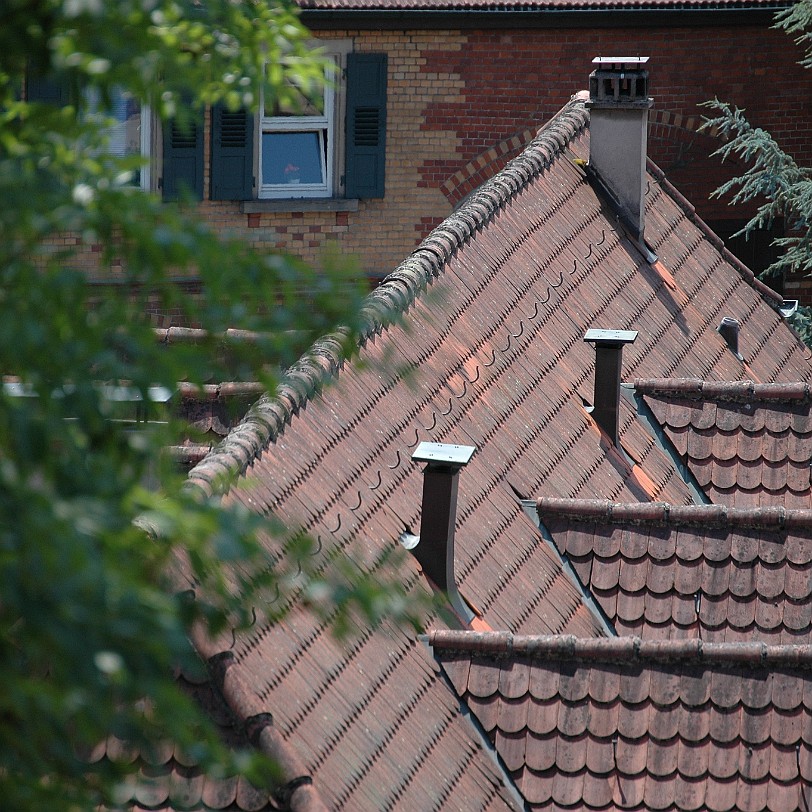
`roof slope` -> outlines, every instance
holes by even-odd
[[[589,588],[619,635],[635,634],[645,639],[674,639],[697,638],[707,642],[811,643],[812,609],[808,598],[812,581],[812,511],[773,509],[737,509],[714,505],[674,507],[660,503],[616,504],[607,502],[542,498],[538,502],[538,514],[560,552],[568,557],[583,584]]]
[[[712,502],[731,506],[748,507],[782,505],[787,508],[812,508],[812,489],[810,485],[810,441],[812,437],[811,395],[808,384],[713,383],[696,380],[659,380],[635,380],[635,391],[642,395],[679,455]]]
[[[700,641],[647,642],[634,638],[588,640],[562,637],[515,637],[504,633],[434,632],[429,639],[452,683],[474,712],[518,784],[531,809],[552,808],[651,810],[799,810],[812,803],[812,696],[810,677],[812,648],[740,644],[711,644]]]
[[[708,233],[658,172],[650,174],[646,234],[661,260],[650,266],[571,158],[588,156],[588,115],[580,95],[546,126],[529,148],[445,221],[368,299],[359,356],[341,365],[338,338],[324,339],[289,373],[274,399],[263,399],[217,449],[190,473],[191,482],[212,493],[222,472],[244,472],[244,479],[226,497],[301,527],[318,539],[324,557],[341,550],[368,567],[408,529],[419,528],[422,475],[409,457],[420,440],[474,444],[479,449],[459,480],[456,563],[461,590],[492,627],[518,632],[600,635],[602,629],[554,554],[519,508],[515,494],[689,503],[693,495],[629,408],[624,407],[622,439],[628,458],[609,445],[583,406],[590,398],[595,353],[582,339],[588,327],[639,329],[640,337],[625,355],[626,376],[689,375],[720,379],[809,380],[812,373],[802,347],[770,305],[776,302]],[[348,652],[306,610],[296,607],[282,625],[260,624],[233,646],[235,666],[254,703],[274,713],[274,725],[301,754],[329,808],[440,808],[452,801],[467,809],[509,807],[514,803],[499,770],[478,743],[422,645],[400,629],[361,629]],[[721,314],[736,317],[745,325],[740,343],[748,363],[737,360],[715,331]],[[415,591],[427,589],[413,561],[404,577]]]

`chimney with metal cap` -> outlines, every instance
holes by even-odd
[[[454,545],[459,472],[470,460],[475,450],[473,446],[420,442],[412,456],[412,460],[425,462],[421,514],[420,535],[416,541],[413,536],[408,546],[419,562],[426,576],[441,590],[447,594],[450,603],[464,621],[469,622],[475,617],[458,592],[455,578]]]
[[[596,362],[593,406],[590,411],[593,418],[608,436],[615,446],[619,446],[619,409],[623,346],[634,342],[638,335],[638,331],[590,329],[586,333],[583,340],[594,344],[596,352]]]
[[[590,111],[590,151],[589,166],[619,206],[623,220],[635,238],[642,241],[644,229],[648,112],[654,101],[648,95],[648,57],[596,57],[592,62],[596,67],[590,75],[590,98],[586,105]]]

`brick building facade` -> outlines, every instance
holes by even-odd
[[[462,7],[461,3],[412,2],[381,4],[336,0],[331,3],[302,0],[304,21],[322,43],[340,42],[345,52],[386,55],[385,193],[377,198],[346,198],[342,189],[344,167],[337,157],[335,185],[329,196],[287,200],[278,190],[271,199],[211,200],[211,116],[203,124],[204,166],[200,208],[205,220],[264,249],[289,251],[317,264],[329,244],[338,242],[342,253],[356,256],[364,273],[373,280],[383,278],[474,188],[501,168],[586,81],[594,55],[607,54],[649,55],[654,106],[650,116],[649,155],[694,205],[701,216],[722,233],[732,232],[747,212],[708,197],[713,188],[740,168],[709,157],[718,141],[698,131],[702,112],[697,105],[715,96],[746,108],[751,122],[766,129],[804,165],[812,162],[812,75],[797,64],[802,52],[785,33],[770,29],[774,8],[762,3],[700,3],[690,8],[653,2],[611,12],[594,11],[588,4],[562,14],[549,2],[521,4],[522,12],[469,1],[467,14],[437,11]],[[335,106],[337,147],[343,138],[344,88],[339,80]],[[802,285],[812,291],[810,281],[789,280],[786,295],[798,297]],[[758,266],[760,259],[751,242],[743,258]],[[154,189],[162,184],[160,155],[151,182]],[[247,197],[260,198],[256,187]]]

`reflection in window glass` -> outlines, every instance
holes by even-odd
[[[326,180],[325,159],[323,136],[322,132],[265,132],[262,136],[262,183],[267,184],[324,184]]]

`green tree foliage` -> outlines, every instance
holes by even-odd
[[[725,141],[713,154],[725,159],[737,157],[749,166],[744,173],[731,179],[714,191],[715,196],[729,196],[731,204],[758,202],[757,211],[737,234],[748,236],[756,229],[769,228],[776,219],[784,219],[787,235],[773,241],[782,253],[761,275],[767,279],[787,273],[812,273],[812,169],[798,165],[792,156],[785,152],[768,132],[749,123],[744,110],[728,102],[715,99],[704,104],[714,113],[706,119],[703,128],[719,135]],[[775,27],[794,35],[796,43],[804,48],[805,54],[800,63],[807,69],[812,67],[812,0],[800,0],[790,7],[777,13]],[[812,309],[801,306],[790,320],[805,342],[812,345]]]
[[[213,632],[244,626],[267,594],[300,590],[311,560],[312,542],[273,526],[270,519],[220,507],[191,492],[160,449],[175,439],[179,426],[153,402],[154,391],[174,392],[179,379],[199,384],[214,380],[258,380],[272,390],[276,374],[340,319],[351,326],[360,293],[340,268],[313,270],[288,256],[258,254],[218,237],[196,219],[192,206],[165,204],[130,183],[139,161],[110,156],[98,115],[86,102],[93,94],[104,103],[122,88],[161,117],[184,118],[185,105],[254,105],[260,93],[294,96],[321,83],[325,66],[307,49],[308,34],[286,0],[5,0],[0,9],[0,369],[0,605],[0,806],[14,810],[87,809],[116,804],[117,787],[137,765],[92,764],[77,755],[113,734],[141,746],[171,738],[209,771],[248,770],[257,780],[268,775],[269,766],[223,749],[198,707],[179,690],[172,676],[174,667],[198,668],[187,637],[189,625],[203,620]],[[393,584],[358,581],[358,570],[336,567],[309,591],[344,622],[356,610],[377,618],[399,594]],[[158,342],[147,312],[157,307],[203,329],[207,337],[193,345],[168,348]],[[71,103],[59,107],[25,100],[24,75],[67,80]],[[101,273],[115,265],[121,285],[100,285],[77,267],[78,246],[98,245]],[[233,326],[257,332],[257,338],[223,347],[222,334]],[[191,296],[172,279],[192,274],[201,290]],[[134,425],[135,408],[166,421]],[[282,538],[272,559],[267,552],[270,537]],[[169,576],[181,562],[187,581]],[[195,599],[178,588],[192,579]]]

